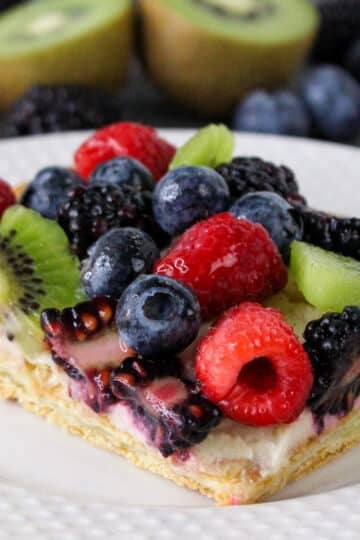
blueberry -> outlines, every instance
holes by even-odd
[[[115,184],[123,186],[125,185],[129,185],[139,191],[145,190],[154,191],[155,183],[151,173],[145,166],[136,159],[125,157],[118,157],[100,164],[93,172],[89,180],[90,184],[102,182]]]
[[[346,54],[344,64],[346,68],[357,81],[360,82],[360,39],[357,39],[351,46]]]
[[[320,136],[332,140],[343,142],[351,140],[360,132],[360,85],[347,73],[339,67],[330,65],[323,65],[318,67],[310,69],[301,82],[301,90],[303,98],[311,114],[315,128]]]
[[[289,91],[278,91],[272,94],[261,90],[252,93],[241,103],[238,106],[235,112],[233,124],[235,129],[244,131],[290,135],[301,136],[305,136],[309,134],[310,123],[307,111],[301,99],[293,93]]]
[[[119,301],[116,313],[116,322],[121,340],[128,346],[134,349],[139,355],[147,357],[170,353],[178,353],[187,347],[197,336],[201,322],[199,302],[191,290],[179,282],[167,276],[149,275],[140,277],[126,288]]]
[[[38,212],[45,217],[51,219],[56,219],[59,208],[66,200],[69,190],[74,187],[83,184],[82,179],[73,171],[69,169],[55,166],[56,167],[48,167],[40,170],[32,181],[27,187],[20,200],[21,204]]]
[[[276,193],[263,191],[263,192],[250,193],[237,200],[230,209],[230,212],[239,219],[244,218],[250,221],[263,225],[278,248],[287,263],[289,259],[289,249],[291,241],[302,239],[303,225],[301,217],[298,211],[294,208],[284,199]]]
[[[167,173],[156,186],[153,198],[153,210],[155,218],[162,229],[171,235],[179,234],[198,221],[225,210],[230,206],[230,194],[225,180],[214,170],[206,167],[190,166],[182,166],[174,169]]]
[[[155,243],[149,235],[138,229],[130,227],[112,229],[102,236],[88,250],[89,256],[83,263],[81,275],[81,282],[85,292],[89,298],[100,296],[110,296],[118,299],[127,285],[140,275],[151,271],[155,261],[159,256],[159,251]]]

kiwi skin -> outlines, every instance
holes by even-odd
[[[101,26],[94,32],[86,36],[82,35],[52,46],[47,49],[39,50],[35,52],[30,49],[27,53],[14,57],[2,56],[0,51],[0,104],[0,110],[5,110],[31,87],[37,84],[78,84],[102,88],[109,91],[116,91],[126,79],[132,43],[132,8],[129,1],[129,7],[118,17],[105,26]]]
[[[240,44],[224,36],[217,36],[192,23],[189,19],[180,15],[168,6],[166,0],[139,0],[142,18],[142,30],[147,68],[154,81],[177,100],[206,117],[220,118],[229,113],[241,97],[256,87],[271,89],[286,84],[299,69],[305,60],[313,43],[317,31],[316,23],[307,36],[292,42],[271,45],[253,44]]]

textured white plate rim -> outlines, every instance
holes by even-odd
[[[22,517],[23,525],[27,527],[36,522],[39,531],[44,521],[44,516],[29,515],[29,507],[40,505],[45,511],[47,506],[54,517],[55,513],[59,530],[67,531],[69,538],[79,538],[80,531],[74,523],[69,524],[62,510],[71,508],[74,515],[84,511],[88,520],[96,527],[101,521],[101,532],[106,534],[123,531],[123,525],[116,526],[108,516],[118,514],[129,517],[134,534],[138,527],[140,533],[139,538],[158,538],[154,534],[161,522],[165,538],[179,538],[173,524],[181,521],[185,527],[187,515],[191,515],[191,523],[198,528],[197,538],[200,538],[202,529],[214,526],[214,531],[203,538],[226,538],[224,517],[237,525],[260,520],[265,526],[270,515],[274,526],[267,531],[257,523],[252,523],[251,538],[259,538],[266,534],[270,540],[284,537],[291,520],[297,520],[301,514],[304,520],[304,527],[290,533],[297,538],[307,538],[309,533],[319,532],[315,539],[338,538],[339,531],[337,519],[342,521],[342,534],[347,538],[357,538],[360,531],[360,519],[356,519],[360,512],[360,484],[331,490],[325,493],[301,495],[295,498],[242,507],[222,508],[178,508],[174,505],[170,508],[147,505],[138,508],[119,504],[107,504],[99,502],[83,502],[75,497],[70,499],[61,495],[51,494],[0,481],[0,538],[23,538],[15,526],[15,520],[9,520],[9,506],[13,505]],[[360,155],[358,149],[328,142],[253,134],[237,134],[239,153],[243,141],[256,142],[259,146],[258,154],[262,155],[261,144],[271,142],[293,148],[304,147],[312,152],[339,152],[348,158]],[[46,154],[46,146],[67,141],[75,146],[85,139],[89,132],[73,132],[64,134],[43,135],[0,141],[0,151],[15,146],[19,152],[25,152],[32,147],[40,145]],[[191,130],[171,130],[162,130],[170,138],[184,139],[189,136]],[[97,515],[95,520],[89,518],[95,507],[107,512],[108,521]],[[336,534],[327,527],[324,534],[322,521],[325,516],[331,518]],[[142,528],[137,521],[140,515],[147,524],[147,532]],[[245,536],[238,530],[236,538],[247,538],[251,529],[247,528]],[[62,534],[58,536],[49,533],[45,538],[68,538]],[[157,516],[152,528],[150,524],[152,515]],[[330,506],[332,517],[327,513]],[[347,523],[343,522],[345,511]],[[284,523],[284,514],[289,517]],[[30,538],[44,538],[39,535]],[[3,537],[2,532],[10,533]]]

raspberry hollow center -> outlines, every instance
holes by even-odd
[[[271,360],[265,357],[259,357],[245,364],[238,376],[238,384],[244,385],[257,392],[264,393],[272,390],[276,387],[277,381],[277,374],[275,369]]]

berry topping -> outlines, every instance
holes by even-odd
[[[216,169],[227,183],[232,197],[237,199],[250,192],[263,191],[270,191],[275,192],[282,196],[286,199],[290,196],[298,194],[298,186],[293,172],[288,168],[284,166],[277,166],[269,162],[264,161],[260,158],[244,157],[238,157],[233,159],[230,163],[226,163],[219,166]]]
[[[32,182],[28,184],[20,199],[20,203],[38,212],[45,217],[52,219],[56,219],[60,207],[65,201],[70,190],[75,187],[83,184],[82,179],[72,170],[62,167],[47,167],[38,172]]]
[[[98,164],[119,156],[127,156],[132,157],[138,160],[149,169],[156,180],[160,179],[166,172],[175,152],[175,148],[159,136],[154,128],[135,123],[125,122],[120,122],[103,128],[99,130],[82,144],[75,154],[75,158],[76,169],[83,178],[88,178]]]
[[[301,217],[298,210],[291,206],[287,201],[277,194],[272,192],[257,192],[255,193],[250,193],[237,200],[230,209],[230,212],[238,218],[242,218],[263,225],[277,246],[285,261],[289,261],[289,255],[290,243],[294,240],[299,240],[302,238],[303,228]]]
[[[63,309],[62,311],[52,308],[44,310],[41,315],[41,325],[48,343],[55,354],[65,360],[72,363],[80,372],[117,365],[120,360],[130,355],[131,351],[120,345],[115,326],[115,304],[110,298],[99,297],[90,301],[80,303],[73,307]],[[97,350],[97,342],[102,343],[105,348]]]
[[[319,319],[311,322],[307,325],[304,335],[306,341],[304,346],[310,357],[314,373],[314,384],[309,401],[309,405],[315,413],[321,416],[328,414],[345,414],[353,408],[355,401],[360,394],[360,306],[346,307],[342,313],[328,313]]]
[[[151,173],[142,163],[135,159],[127,157],[118,157],[98,165],[89,178],[89,184],[100,183],[105,183],[116,184],[120,186],[129,186],[138,191],[148,190],[149,191],[154,191],[155,183]]]
[[[204,319],[211,318],[227,308],[244,300],[262,300],[280,290],[285,286],[287,279],[287,270],[277,249],[266,231],[262,226],[243,219],[239,220],[229,213],[221,213],[194,225],[181,236],[167,254],[156,263],[154,270],[157,274],[167,275],[184,283],[194,290],[198,297]]]
[[[219,423],[221,416],[219,409],[203,397],[193,385],[180,379],[178,375],[180,368],[177,358],[168,358],[162,361],[149,359],[134,358],[125,359],[120,366],[113,370],[111,377],[111,387],[114,395],[122,402],[127,403],[137,426],[146,433],[149,444],[158,448],[165,457],[169,456],[178,450],[185,449],[199,443],[206,438],[209,431]]]
[[[200,328],[200,307],[198,301],[192,292],[185,286],[173,279],[163,276],[157,276],[151,275],[138,278],[124,292],[119,301],[116,313],[116,322],[121,340],[129,347],[135,350],[141,356],[149,356],[180,352],[193,342],[196,337]]]
[[[257,90],[248,95],[238,106],[235,112],[233,123],[234,129],[243,131],[280,134],[300,136],[307,136],[310,128],[310,121],[308,113],[302,101],[297,95],[292,92],[283,90],[277,91],[272,94],[261,90]]]
[[[160,246],[168,243],[168,237],[162,231],[155,222],[152,215],[152,193],[148,191],[139,191],[131,186],[121,187],[115,184],[103,183],[77,187],[69,193],[68,198],[59,210],[58,221],[67,234],[73,249],[81,258],[85,257],[88,248],[101,236],[112,228],[129,226],[143,230],[156,240],[156,243]]]
[[[360,218],[340,218],[323,213],[314,211],[302,207],[301,212],[304,225],[304,230],[303,239],[304,241],[334,252],[360,260]]]
[[[179,234],[198,221],[220,212],[227,210],[230,204],[230,197],[227,185],[223,178],[212,169],[205,167],[186,166],[176,168],[167,173],[156,186],[153,198],[153,209],[156,220],[163,230],[172,235]]]
[[[149,273],[159,255],[158,249],[151,237],[142,231],[131,227],[112,229],[99,238],[89,249],[89,257],[83,262],[81,282],[87,297],[92,298],[98,296],[110,296],[114,298],[119,298],[126,286],[141,274]]]
[[[15,204],[16,202],[16,198],[14,193],[10,185],[6,182],[4,180],[0,179],[0,217],[1,217],[7,208]]]
[[[101,411],[113,401],[108,387],[109,381],[105,384],[110,373],[110,369],[117,366],[126,358],[130,357],[134,352],[119,341],[114,321],[115,307],[114,302],[107,298],[97,298],[91,301],[81,303],[71,308],[67,308],[61,311],[54,309],[45,309],[41,315],[41,325],[45,334],[45,338],[51,350],[53,360],[77,385],[71,386],[73,397],[78,396],[97,412]]]
[[[251,425],[263,426],[294,421],[302,411],[311,390],[313,379],[311,364],[307,355],[292,329],[278,311],[252,303],[245,303],[227,311],[220,319],[214,328],[201,340],[196,359],[196,372],[205,396],[220,407],[224,414],[239,422]]]
[[[96,128],[120,119],[122,115],[122,107],[118,99],[100,90],[88,87],[72,85],[58,86],[41,85],[33,87],[20,98],[5,115],[0,125],[0,137],[10,137],[62,131]]]
[[[328,65],[322,65],[309,70],[302,80],[301,89],[302,96],[311,114],[315,128],[320,135],[327,139],[339,141],[347,141],[352,139],[359,133],[360,117],[360,86],[356,80],[351,77],[347,72],[338,66]]]

